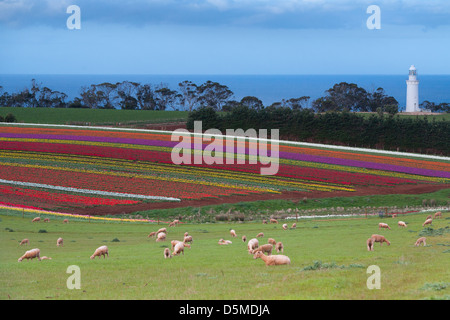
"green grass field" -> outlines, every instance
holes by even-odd
[[[378,217],[329,219],[299,219],[296,229],[282,230],[281,224],[264,225],[259,221],[244,223],[221,223],[185,224],[168,229],[168,242],[158,242],[146,235],[167,224],[71,221],[64,225],[61,218],[50,217],[50,222],[31,223],[32,215],[24,215],[3,209],[0,213],[0,299],[166,299],[189,300],[193,299],[236,300],[351,299],[387,299],[391,300],[412,299],[450,299],[450,272],[448,268],[450,260],[450,213],[445,211],[442,219],[435,219],[431,228],[421,227],[427,213],[408,214],[397,218],[382,218]],[[271,237],[284,243],[284,254],[290,257],[291,265],[267,267],[261,259],[252,259],[240,237],[245,234],[249,240],[262,231],[265,237],[259,239],[261,244]],[[194,238],[191,249],[185,249],[185,255],[164,260],[163,251],[173,239],[181,240],[187,230]],[[368,289],[366,284],[369,275],[366,268],[376,264],[381,270],[381,289]],[[81,273],[81,289],[68,289],[66,283],[71,274],[66,272],[70,265],[79,266]],[[376,244],[373,253],[366,250],[366,239],[375,233],[384,235],[391,242],[390,246]],[[50,256],[53,260],[16,261],[25,251],[36,247],[41,250],[41,256]],[[90,256],[100,245],[108,245],[110,258],[90,260]],[[427,235],[427,246],[414,247],[415,240],[422,235]],[[388,222],[392,230],[378,230],[379,221]],[[232,244],[225,246],[217,245],[220,238],[232,240]],[[64,237],[64,247],[56,247],[57,237]],[[30,240],[30,246],[18,246],[24,237]],[[396,224],[401,218],[409,227],[401,229]],[[228,231],[232,228],[236,230],[238,238],[231,238]],[[288,220],[289,227],[294,220]]]

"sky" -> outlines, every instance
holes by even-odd
[[[422,74],[450,74],[450,0],[373,0],[114,0],[0,0],[0,74],[255,74],[404,74],[413,63]],[[79,20],[73,20],[73,11],[66,12],[71,4],[80,8]],[[79,21],[81,29],[69,29],[67,23],[68,19],[71,23]],[[379,7],[379,15],[367,10],[372,4]],[[379,28],[371,28],[377,21]]]

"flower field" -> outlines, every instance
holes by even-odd
[[[40,126],[2,125],[0,129],[0,203],[11,205],[36,207],[48,210],[92,214],[104,214],[136,211],[137,207],[151,209],[167,203],[175,203],[179,206],[191,205],[193,201],[199,206],[211,199],[221,202],[229,199],[252,200],[257,194],[260,198],[269,197],[297,196],[299,198],[317,193],[327,193],[330,197],[338,194],[354,194],[363,189],[379,190],[389,188],[394,194],[399,187],[423,185],[448,187],[450,180],[450,159],[424,156],[417,157],[385,153],[375,153],[328,148],[282,143],[279,147],[279,167],[276,175],[260,175],[260,168],[268,165],[250,163],[248,155],[255,147],[255,143],[246,142],[243,155],[234,155],[248,160],[243,164],[236,163],[228,164],[174,164],[170,154],[179,141],[172,141],[170,132],[99,128],[87,128],[63,126]],[[234,141],[235,150],[242,146]],[[202,149],[206,149],[209,143],[203,142]],[[199,141],[191,138],[191,146]]]

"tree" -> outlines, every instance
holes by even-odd
[[[135,110],[139,108],[138,105],[138,101],[136,97],[139,85],[139,83],[126,81],[124,81],[120,83],[117,83],[117,93],[120,99],[118,103],[121,108],[122,109]]]
[[[115,109],[117,105],[117,100],[119,97],[117,90],[118,84],[113,84],[106,82],[94,86],[97,92],[97,97],[100,98],[100,102],[102,108],[107,109]]]
[[[216,110],[221,110],[223,105],[232,97],[233,93],[226,85],[222,85],[216,82],[213,82],[209,80],[198,87],[199,97],[199,102],[204,106],[210,107]]]
[[[379,108],[385,109],[383,108],[387,105],[396,105],[398,110],[398,102],[394,97],[386,95],[384,89],[380,87],[373,92],[367,94],[367,104],[364,109],[358,110],[360,111],[377,112],[375,111]]]
[[[95,85],[91,85],[89,87],[85,87],[85,86],[81,87],[80,95],[83,105],[87,107],[88,108],[93,109],[98,108],[101,102],[102,98],[97,91],[96,87]]]
[[[249,108],[259,110],[263,108],[264,108],[263,102],[259,99],[257,97],[251,96],[247,96],[243,98],[242,98],[240,102],[240,104]]]
[[[364,89],[357,86],[356,84],[352,83],[341,82],[341,83],[335,85],[331,88],[326,91],[329,100],[333,101],[333,104],[332,104],[334,111],[341,111],[347,108],[351,111],[357,111],[366,108],[367,102],[367,91]]]
[[[288,100],[284,100],[283,98],[283,105],[290,108],[294,110],[298,110],[302,109],[306,107],[310,98],[309,96],[301,96],[303,97],[296,98],[292,98]]]
[[[156,106],[156,102],[154,98],[154,91],[151,85],[146,84],[144,85],[140,85],[137,89],[136,95],[137,103],[139,107],[139,109],[144,110],[155,110]]]
[[[190,81],[186,80],[178,84],[180,92],[180,98],[182,105],[183,103],[184,110],[191,112],[194,108],[198,106],[199,101],[198,100],[199,97],[198,86]]]
[[[155,91],[155,95],[156,109],[159,110],[166,110],[167,108],[171,108],[175,110],[176,104],[180,97],[180,96],[177,92],[177,91],[169,89],[169,88],[164,86],[162,87],[161,87]]]

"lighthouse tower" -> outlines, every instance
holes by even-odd
[[[417,71],[413,64],[409,69],[409,78],[410,79],[406,80],[407,88],[406,108],[406,112],[415,112],[419,111],[419,97],[418,99],[419,92],[418,88],[419,84],[419,80],[417,80]]]

